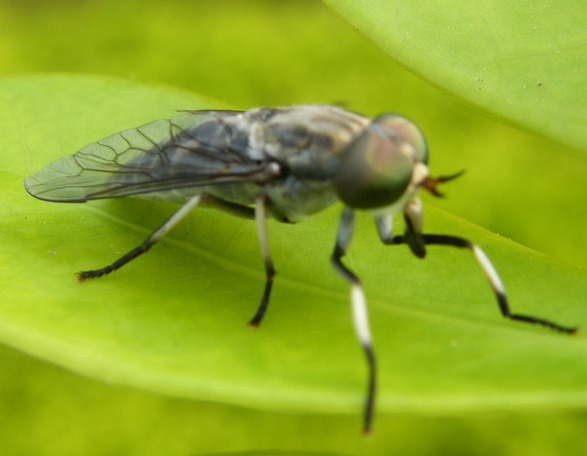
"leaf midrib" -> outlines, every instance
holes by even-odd
[[[524,328],[515,323],[507,324],[498,323],[492,320],[477,320],[464,317],[433,312],[426,310],[408,307],[379,298],[367,296],[368,304],[370,309],[375,309],[379,312],[395,313],[412,317],[425,321],[433,321],[445,325],[450,324],[457,326],[469,325],[473,324],[480,328],[491,328],[519,333],[519,331],[539,337],[561,337],[558,333],[541,328],[532,327]],[[176,247],[180,248],[188,253],[201,255],[211,262],[215,263],[221,267],[248,277],[264,281],[265,275],[261,269],[248,266],[243,263],[225,258],[188,241],[184,241],[176,238],[171,234],[166,237],[166,241]],[[335,300],[346,301],[350,306],[348,293],[333,290],[307,283],[280,273],[276,282],[295,291],[302,291],[315,294]],[[127,221],[104,210],[91,205],[83,205],[84,209],[104,217],[121,225],[148,236],[152,233],[152,229]],[[509,240],[509,242],[540,256],[548,258],[547,256]],[[583,344],[587,344],[582,338],[575,337],[574,340],[581,340]],[[483,230],[480,226],[476,228]]]

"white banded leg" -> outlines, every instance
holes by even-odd
[[[425,245],[446,245],[461,248],[466,248],[472,251],[485,276],[488,280],[494,292],[501,312],[504,317],[514,320],[541,325],[566,333],[576,333],[577,327],[566,327],[545,319],[521,314],[512,314],[505,295],[505,289],[495,269],[486,255],[481,248],[467,240],[462,238],[447,235],[423,234],[422,239]],[[394,236],[389,244],[401,244],[408,243],[407,234],[402,236]]]
[[[352,272],[341,262],[341,258],[344,256],[349,245],[352,237],[354,226],[354,211],[348,207],[344,207],[339,224],[335,247],[331,259],[334,269],[345,279],[351,284],[351,298],[353,321],[356,334],[362,346],[368,361],[369,369],[369,377],[368,392],[364,415],[364,432],[368,433],[371,429],[376,382],[376,363],[374,353],[372,348],[372,344],[365,298],[360,281],[356,275]]]
[[[526,315],[511,313],[506,297],[504,287],[496,271],[486,255],[481,248],[467,240],[461,238],[443,235],[423,235],[426,244],[452,245],[456,247],[467,248],[471,250],[475,256],[484,274],[487,278],[496,296],[501,311],[503,316],[511,319],[545,326],[562,332],[573,333],[577,331],[577,327],[566,327],[544,319]]]
[[[264,293],[259,307],[254,317],[248,324],[253,327],[258,327],[266,311],[268,305],[274,276],[275,272],[270,254],[267,232],[266,225],[266,210],[265,212],[266,197],[262,194],[258,194],[255,199],[255,217],[259,241],[266,272],[266,283]]]
[[[378,232],[379,237],[384,244],[393,244],[393,219],[391,215],[384,215],[375,218],[376,227]]]
[[[425,243],[422,236],[422,205],[419,198],[415,197],[404,206],[404,218],[406,225],[406,229],[404,237],[407,244],[415,255],[419,258],[424,258],[426,255]]]
[[[134,249],[110,265],[98,270],[79,272],[76,275],[79,281],[83,282],[85,279],[103,276],[118,269],[135,258],[149,250],[156,242],[173,228],[195,208],[206,195],[203,194],[194,196],[187,202],[150,236],[138,247]]]

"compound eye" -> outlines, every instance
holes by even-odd
[[[393,204],[403,195],[411,180],[414,167],[414,160],[406,154],[405,145],[401,139],[378,126],[373,121],[341,152],[341,158],[334,181],[337,194],[346,205],[353,208],[368,209],[383,207]]]
[[[397,114],[383,114],[374,119],[372,123],[375,124],[380,125],[390,130],[394,133],[405,143],[409,144],[413,147],[418,158],[422,163],[427,164],[428,156],[427,144],[424,135],[418,126],[410,120]]]

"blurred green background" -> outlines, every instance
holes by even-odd
[[[587,160],[493,121],[460,104],[398,66],[389,57],[361,37],[320,2],[304,0],[222,1],[9,1],[0,1],[0,74],[71,72],[109,75],[143,81],[156,81],[182,87],[242,108],[316,102],[336,103],[369,116],[388,111],[398,112],[416,121],[426,134],[430,149],[432,174],[449,174],[465,168],[467,174],[444,188],[446,199],[423,198],[432,204],[508,238],[580,268],[587,267],[587,242],[584,237]],[[392,429],[388,435],[366,440],[355,434],[356,417],[336,416],[284,415],[175,400],[98,384],[37,361],[5,348],[0,353],[1,373],[0,454],[201,454],[219,451],[282,449],[347,454],[504,454],[570,452],[572,437],[585,421],[584,413],[482,416],[476,418],[381,416],[381,429]],[[542,429],[558,432],[557,441],[546,441]],[[514,440],[501,441],[502,432],[516,435]],[[456,437],[460,443],[460,453],[453,446]]]
[[[587,225],[587,213],[581,209],[586,194],[587,161],[569,152],[490,120],[463,106],[401,68],[380,50],[359,36],[344,22],[318,1],[168,1],[164,2],[123,0],[115,1],[4,1],[0,5],[0,74],[12,74],[26,72],[79,72],[163,82],[189,89],[244,109],[256,106],[274,106],[301,103],[341,103],[349,109],[369,115],[392,111],[401,113],[417,122],[425,132],[430,148],[432,174],[452,173],[465,168],[466,175],[445,188],[446,199],[425,198],[437,206],[501,235],[579,267],[587,267],[587,243],[582,228]]]

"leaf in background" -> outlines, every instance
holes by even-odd
[[[73,276],[74,271],[103,266],[140,243],[175,210],[173,206],[129,199],[99,201],[86,204],[47,203],[28,196],[21,185],[26,174],[105,135],[155,118],[173,115],[172,107],[191,108],[221,106],[175,89],[144,85],[115,79],[73,76],[7,77],[0,84],[2,155],[3,200],[0,303],[0,339],[5,343],[94,378],[169,395],[276,410],[359,413],[364,399],[365,363],[351,328],[347,285],[331,271],[328,260],[334,239],[339,208],[333,208],[305,223],[293,226],[269,222],[270,240],[278,274],[269,313],[260,331],[252,331],[245,325],[258,306],[264,276],[253,223],[210,210],[197,210],[151,251],[110,276],[78,284]],[[433,246],[426,261],[415,260],[404,248],[386,248],[378,242],[372,222],[361,215],[347,263],[364,279],[379,362],[378,412],[445,413],[585,406],[586,349],[581,336],[573,337],[503,320],[485,279],[469,253]],[[426,231],[450,233],[473,239],[485,249],[502,275],[514,310],[585,327],[587,312],[583,303],[587,290],[586,274],[570,268],[427,206]]]
[[[1,453],[8,455],[22,454],[40,456],[84,455],[97,456],[120,454],[126,456],[159,456],[163,454],[176,456],[221,454],[242,451],[248,456],[255,450],[264,456],[297,450],[306,452],[308,456],[344,454],[365,456],[463,454],[470,456],[490,456],[522,453],[543,456],[582,456],[584,452],[583,431],[587,422],[586,413],[579,411],[554,412],[547,410],[529,410],[525,412],[457,414],[378,414],[375,432],[367,439],[357,430],[358,416],[342,414],[310,414],[276,413],[219,404],[176,399],[103,383],[79,376],[10,349],[0,346],[0,423]]]
[[[587,70],[587,9],[573,0],[533,2],[523,1],[495,0],[480,2],[457,1],[449,2],[438,0],[419,2],[368,0],[359,2],[352,0],[324,0],[328,5],[347,20],[356,30],[381,47],[403,65],[430,82],[484,113],[500,119],[557,143],[585,152],[587,148],[587,86],[586,82]]]
[[[343,101],[353,110],[369,115],[392,111],[401,113],[417,122],[425,133],[431,149],[431,169],[434,174],[449,174],[466,168],[467,174],[447,188],[448,198],[433,201],[434,205],[524,245],[577,266],[587,268],[587,240],[583,228],[587,223],[587,211],[581,210],[587,198],[587,161],[578,155],[554,154],[551,145],[480,115],[402,68],[374,45],[361,37],[322,3],[314,0],[248,0],[237,2],[226,0],[204,1],[166,0],[164,8],[159,0],[102,0],[87,2],[48,2],[40,0],[0,3],[0,74],[30,72],[67,72],[104,74],[170,83],[229,102],[240,107],[287,105],[298,103]]]

